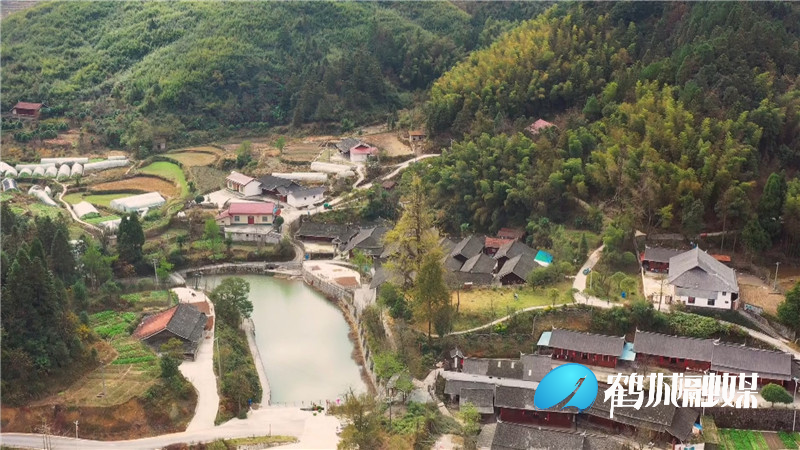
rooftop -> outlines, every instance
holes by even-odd
[[[618,357],[622,355],[625,341],[624,336],[620,337],[578,332],[561,329],[554,329],[549,340],[549,347],[588,353]]]
[[[710,255],[697,247],[693,249],[671,258],[668,282],[674,286],[688,288],[700,288],[705,290],[721,292],[738,292],[738,284],[734,270],[718,261]]]
[[[255,180],[254,178],[248,176],[233,170],[227,178],[225,179],[241,185],[246,185]]]
[[[239,215],[249,214],[260,215],[273,214],[275,211],[275,204],[270,202],[243,202],[239,203],[230,203],[228,211],[229,215],[241,214]]]
[[[679,358],[700,361],[711,361],[713,341],[706,339],[702,339],[674,336],[667,335],[637,330],[634,339],[634,350],[639,354],[654,355],[672,358]]]

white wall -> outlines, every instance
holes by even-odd
[[[709,299],[705,298],[695,297],[695,303],[688,303],[688,296],[675,296],[676,300],[689,306],[719,309],[732,309],[733,305],[732,304],[730,293],[726,293],[724,296],[720,293],[714,303],[714,305],[708,305]]]
[[[287,195],[287,204],[296,208],[304,207],[318,203],[323,200],[324,194],[309,196],[295,197],[293,192]]]
[[[367,154],[359,154],[351,152],[350,155],[350,161],[356,163],[366,162],[368,158],[371,155]]]
[[[239,190],[241,194],[248,196],[261,195],[261,183],[253,181],[249,183]]]

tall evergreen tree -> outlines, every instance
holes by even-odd
[[[781,228],[780,218],[785,200],[787,190],[787,186],[785,176],[781,174],[772,173],[767,180],[757,208],[758,216],[761,227],[774,239],[780,234]]]
[[[135,264],[141,261],[142,257],[142,247],[145,240],[142,228],[136,213],[132,213],[122,217],[118,230],[117,241],[118,252],[121,258],[131,264]]]
[[[437,332],[441,335],[448,331],[452,322],[452,312],[451,298],[444,279],[444,269],[442,261],[442,251],[435,249],[428,252],[423,256],[421,266],[416,278],[413,294],[415,302],[415,317],[427,322],[428,328],[428,340],[431,341],[432,325],[436,326]]]
[[[46,255],[42,241],[38,238],[34,238],[34,239],[31,243],[30,248],[28,251],[28,255],[30,259],[39,258],[42,262],[46,263],[47,259]]]
[[[70,284],[74,281],[76,274],[76,264],[74,255],[65,230],[59,227],[57,230],[52,242],[50,254],[51,256],[51,268],[55,276],[65,283]]]

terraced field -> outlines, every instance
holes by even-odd
[[[155,176],[140,175],[130,178],[117,181],[103,183],[92,186],[92,191],[96,193],[104,191],[119,191],[124,190],[134,193],[138,192],[142,193],[155,191],[159,192],[166,197],[175,197],[179,193],[178,188],[175,184]]]
[[[177,151],[173,153],[169,153],[165,156],[180,162],[184,167],[207,166],[215,163],[219,157],[223,152],[217,148],[211,147],[196,147]]]
[[[174,163],[162,161],[157,161],[139,170],[140,173],[145,174],[154,175],[171,180],[179,186],[181,198],[186,197],[189,193],[187,181],[182,169]]]
[[[130,337],[128,330],[131,324],[138,321],[138,315],[134,313],[121,313],[113,311],[105,311],[90,316],[89,322],[94,331],[111,345],[113,358],[104,360],[105,366],[93,371],[61,395],[65,403],[81,406],[104,406],[120,404],[144,393],[157,379],[160,373],[158,358],[152,350],[137,340]],[[105,385],[105,396],[102,395]]]

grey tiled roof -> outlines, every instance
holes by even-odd
[[[493,274],[489,273],[475,273],[456,271],[458,272],[452,272],[448,275],[456,285],[454,285],[450,282],[451,288],[457,288],[462,286],[466,283],[471,283],[477,286],[488,286],[493,282],[494,278]]]
[[[454,395],[460,395],[462,389],[490,389],[494,390],[495,386],[493,384],[480,382],[460,380],[453,380],[449,379],[446,380],[444,392],[445,394]]]
[[[323,187],[295,187],[297,188],[291,189],[291,193],[296,197],[305,196],[315,196],[323,194],[327,188]]]
[[[336,145],[337,149],[342,152],[347,152],[353,147],[357,145],[361,142],[357,139],[353,138],[345,138],[339,141]]]
[[[461,272],[480,273],[492,273],[494,269],[496,262],[493,258],[481,252],[466,261],[460,269]]]
[[[196,308],[185,303],[180,303],[171,319],[165,328],[176,335],[193,342],[198,342],[202,336],[202,332],[206,322],[206,316]]]
[[[581,434],[565,431],[520,425],[507,422],[499,422],[496,427],[491,449],[504,450],[510,449],[517,450],[545,449],[550,450],[579,449],[583,449],[585,437]]]
[[[542,380],[547,373],[551,371],[552,367],[552,359],[548,356],[544,355],[524,354],[520,356],[523,367],[523,380],[537,382]]]
[[[741,346],[720,344],[715,347],[711,369],[715,371],[734,373],[758,373],[759,377],[786,380],[791,379],[792,371],[792,356],[787,353],[752,348]]]
[[[496,430],[497,424],[495,423],[489,423],[482,426],[479,435],[478,435],[476,444],[478,450],[490,449],[493,441]]]
[[[462,372],[472,374],[482,375],[486,375],[488,372],[489,359],[481,358],[465,358],[463,363]]]
[[[523,371],[522,363],[518,360],[508,359],[490,359],[489,362],[486,375],[498,378],[505,378],[522,379]]]
[[[587,353],[612,356],[617,357],[621,356],[624,344],[624,337],[619,337],[584,333],[560,329],[553,329],[548,347],[564,349]]]
[[[467,403],[471,403],[477,408],[479,413],[484,414],[492,414],[494,411],[494,389],[486,388],[462,388],[459,400],[459,405],[460,407]]]
[[[345,242],[355,235],[358,231],[358,229],[350,225],[336,224],[326,224],[310,222],[304,222],[300,227],[296,233],[296,237],[301,240],[305,237],[327,238],[332,240],[335,242]]]
[[[470,235],[459,242],[453,249],[450,254],[452,256],[461,258],[465,260],[471,258],[481,252],[482,252],[485,238],[484,236]]]
[[[679,250],[663,248],[659,247],[646,247],[643,260],[646,261],[650,261],[662,263],[669,263],[671,258],[680,254],[684,252],[683,250]]]
[[[691,408],[685,408],[677,408],[673,417],[672,422],[666,429],[668,433],[682,441],[687,441],[691,438],[694,425],[699,417],[699,413],[695,410]]]
[[[739,292],[735,271],[698,248],[694,248],[670,259],[669,275],[668,279],[669,283],[677,287],[690,288],[699,288],[704,290],[722,292]]]
[[[348,252],[354,249],[360,249],[370,256],[379,256],[383,251],[384,246],[382,240],[388,229],[382,226],[368,228],[362,229],[346,243],[343,251]]]
[[[661,356],[673,358],[679,358],[710,362],[712,353],[713,341],[706,339],[702,339],[672,336],[636,330],[634,350],[638,354],[644,354]]]
[[[534,402],[535,390],[521,387],[497,386],[495,393],[495,407],[523,410],[535,410]]]
[[[538,263],[535,262],[534,257],[526,254],[520,254],[506,262],[502,267],[498,273],[498,278],[502,279],[504,277],[512,273],[523,280],[527,280],[528,276],[533,270],[534,268],[538,267]]]
[[[512,258],[521,254],[529,254],[533,259],[537,252],[535,250],[520,242],[515,240],[504,245],[500,247],[494,256],[495,259],[499,259],[504,257],[508,258]]]
[[[280,187],[288,188],[290,185],[299,186],[299,184],[292,180],[287,178],[283,178],[277,177],[270,175],[265,175],[258,179],[262,186],[262,190],[273,191]]]

